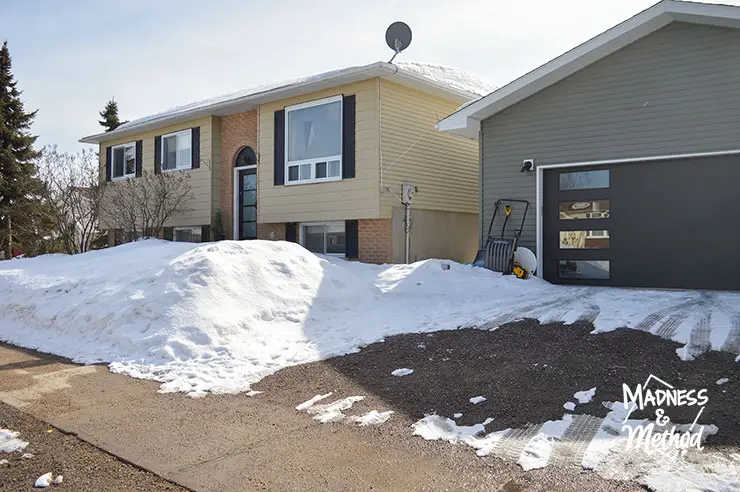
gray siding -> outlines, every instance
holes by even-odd
[[[537,165],[597,160],[739,149],[740,145],[740,30],[680,23],[673,23],[492,117],[483,121],[481,134],[482,236],[487,231],[495,200],[502,198],[523,198],[533,203],[520,244],[533,249],[535,245],[535,173],[523,174],[519,172],[523,159],[534,158]]]

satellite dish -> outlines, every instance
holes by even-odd
[[[514,254],[514,261],[520,265],[532,274],[536,273],[537,266],[537,262],[535,254],[529,249],[524,247],[518,246]]]
[[[387,28],[386,35],[386,39],[387,45],[395,52],[389,63],[392,63],[396,56],[410,45],[412,39],[412,35],[410,27],[406,23],[399,21],[393,23]]]

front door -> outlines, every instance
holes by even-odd
[[[257,235],[256,222],[257,224],[257,203],[256,168],[238,171],[238,190],[239,230],[238,239],[256,239]]]

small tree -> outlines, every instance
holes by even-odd
[[[37,137],[31,135],[29,129],[37,112],[26,113],[20,97],[21,93],[18,89],[11,70],[12,64],[6,40],[0,49],[0,232],[2,236],[0,243],[4,245],[7,257],[12,257],[14,248],[13,239],[30,232],[26,228],[32,228],[35,221],[33,217],[38,208],[41,183],[37,178],[34,161],[39,155],[32,147]]]
[[[107,103],[103,111],[99,113],[100,117],[104,119],[98,123],[108,131],[112,131],[121,125],[118,114],[118,106],[116,101],[112,97]]]
[[[224,229],[222,213],[220,209],[216,211],[216,212],[211,225],[211,231],[213,238],[213,240],[218,241],[222,240],[224,237]]]
[[[107,188],[99,179],[97,155],[93,150],[86,149],[77,154],[59,152],[56,146],[42,148],[42,154],[37,163],[40,176],[45,185],[43,194],[49,217],[55,231],[55,237],[60,244],[63,251],[69,254],[82,253],[90,250],[100,237],[99,224],[104,199]]]
[[[142,237],[159,237],[166,222],[174,216],[189,211],[188,201],[191,193],[190,174],[182,171],[172,171],[160,174],[143,171],[141,177],[121,180],[108,187],[104,203],[104,209],[107,222],[122,230],[125,241],[130,242]]]

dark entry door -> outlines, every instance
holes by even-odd
[[[257,235],[256,225],[257,221],[257,202],[256,169],[238,170],[238,180],[239,228],[239,239],[255,239]]]
[[[590,284],[641,287],[711,289],[740,289],[740,195],[740,155],[621,164],[609,166],[568,168],[545,170],[543,177],[543,267],[545,280],[555,283]]]

